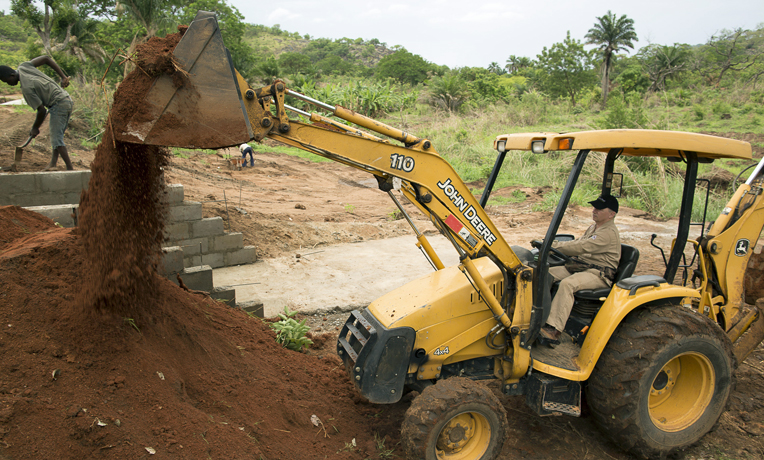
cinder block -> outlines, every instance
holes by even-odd
[[[202,206],[200,202],[187,202],[185,201],[178,205],[172,206],[169,209],[167,221],[172,222],[190,221],[202,219]]]
[[[219,268],[225,266],[224,262],[225,258],[223,253],[218,253],[214,252],[212,253],[204,253],[200,255],[200,259],[198,265],[208,265],[214,268]]]
[[[183,250],[178,246],[172,246],[170,247],[166,247],[162,249],[163,253],[163,275],[173,280],[175,279],[175,274],[182,272],[184,268],[184,263]]]
[[[165,224],[165,229],[164,236],[166,241],[177,241],[186,240],[190,238],[189,226],[189,222],[178,222],[176,223],[169,223]]]
[[[5,205],[14,205],[15,203],[10,201],[10,197],[17,195],[30,194],[35,193],[35,180],[34,173],[20,173],[16,174],[4,174],[0,175],[0,204]]]
[[[212,250],[216,252],[222,252],[235,250],[243,247],[243,234],[238,232],[212,237]]]
[[[257,259],[255,246],[246,246],[241,249],[225,253],[225,266],[230,266],[254,263]]]
[[[181,240],[177,242],[176,246],[181,246],[183,250],[186,257],[202,254],[210,252],[210,246],[208,238],[193,238],[191,239]]]
[[[72,191],[61,194],[61,198],[62,204],[79,204],[80,202],[82,190],[77,191]]]
[[[190,224],[191,237],[195,238],[211,236],[222,235],[225,233],[225,229],[223,219],[220,217],[213,217],[211,218],[204,218],[198,221],[195,221]]]
[[[248,301],[239,303],[238,307],[242,309],[248,313],[258,317],[263,318],[264,316],[264,305],[262,301],[258,300]]]
[[[235,289],[231,287],[227,286],[221,286],[213,289],[210,293],[211,298],[222,302],[233,308],[237,307],[236,306],[236,298]]]
[[[186,268],[179,274],[184,283],[189,289],[210,292],[213,288],[213,273],[212,268],[208,265],[203,265]]]
[[[77,226],[78,205],[70,205],[65,205],[33,206],[24,208],[41,214],[49,218],[63,227],[69,228]]]
[[[80,170],[74,171],[58,171],[37,173],[36,176],[38,191],[43,192],[51,192],[58,193],[75,192],[79,193],[82,189],[87,187],[90,175],[90,171]]]
[[[39,193],[19,194],[14,195],[12,199],[17,206],[27,207],[36,206],[43,206],[65,204],[64,198],[62,195],[49,192],[44,193],[40,192]]]
[[[162,196],[162,201],[172,206],[182,203],[184,199],[184,186],[180,184],[170,184],[165,187],[164,192]]]

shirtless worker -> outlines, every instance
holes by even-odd
[[[64,90],[69,84],[69,79],[51,57],[44,55],[18,65],[18,71],[4,65],[0,66],[0,80],[14,87],[20,83],[23,96],[27,104],[38,112],[29,134],[30,138],[35,138],[39,133],[39,129],[46,117],[50,112],[50,133],[52,152],[50,163],[44,170],[46,171],[54,169],[60,155],[69,171],[73,169],[64,140],[64,133],[67,128],[74,104],[69,94]],[[61,86],[36,68],[43,64],[48,65],[61,77]]]

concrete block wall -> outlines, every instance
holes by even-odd
[[[219,217],[203,219],[201,203],[184,201],[183,185],[167,186],[163,198],[169,207],[165,231],[170,239],[163,249],[162,274],[178,285],[178,274],[189,289],[209,292],[214,299],[222,301],[233,307],[236,306],[235,289],[228,287],[213,288],[212,267],[252,263],[256,260],[254,246],[243,246],[243,235],[239,233],[225,233],[223,220]],[[87,190],[91,172],[86,170],[0,174],[0,206],[11,205],[23,207],[46,216],[63,227],[74,227],[78,225],[78,211],[81,192]]]
[[[165,245],[182,247],[185,268],[206,265],[215,268],[252,263],[256,260],[255,246],[244,246],[242,234],[237,232],[231,233],[226,233],[222,217],[202,218],[202,203],[184,200],[183,186],[179,184],[171,184],[166,187],[166,192],[163,198],[168,207],[165,226]]]
[[[86,190],[91,174],[90,170],[77,170],[73,171],[60,171],[4,174],[0,175],[0,205],[13,205],[23,207],[78,204],[82,190]]]
[[[222,302],[233,308],[237,307],[235,289],[228,286],[224,286],[214,287],[213,280],[213,269],[207,265],[185,268],[183,266],[183,252],[180,247],[167,247],[163,249],[163,261],[162,274],[175,284],[179,285],[178,277],[182,280],[184,285],[189,289],[197,291],[204,291],[209,293],[211,298]]]

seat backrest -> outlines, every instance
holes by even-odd
[[[635,247],[624,244],[621,244],[621,255],[618,267],[616,273],[614,283],[633,275],[639,258],[639,252]]]

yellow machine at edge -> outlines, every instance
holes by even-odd
[[[479,201],[429,141],[338,106],[332,106],[290,90],[282,80],[263,88],[252,88],[232,65],[213,13],[199,12],[173,53],[176,64],[187,73],[187,81],[178,88],[169,75],[159,75],[144,101],[153,111],[153,122],[144,114],[115,134],[119,141],[191,148],[223,148],[267,137],[372,174],[407,219],[434,271],[377,299],[366,308],[352,312],[339,335],[337,350],[359,392],[373,403],[396,403],[406,391],[418,391],[402,423],[402,442],[409,458],[491,460],[500,454],[507,432],[507,414],[496,396],[478,381],[497,378],[505,395],[524,395],[529,406],[540,415],[580,415],[583,394],[601,429],[628,451],[644,457],[659,457],[695,442],[713,427],[723,411],[731,390],[734,368],[764,339],[764,318],[756,308],[743,305],[743,279],[748,260],[764,224],[761,163],[739,187],[718,219],[690,238],[698,165],[720,159],[751,160],[750,144],[706,135],[665,131],[625,130],[500,135],[493,141],[498,157]],[[624,244],[613,288],[579,291],[560,346],[539,346],[536,339],[548,315],[554,284],[548,267],[566,263],[552,247],[552,241],[571,237],[557,232],[582,169],[590,154],[604,164],[601,194],[619,195],[623,177],[614,170],[618,158],[656,156],[685,165],[685,179],[677,235],[668,251],[664,275],[633,275],[640,255],[636,248]],[[533,249],[510,247],[484,210],[505,156],[512,151],[576,155],[544,239]],[[447,268],[401,206],[400,195],[415,205],[452,244],[459,256],[460,264]],[[190,134],[181,145],[164,131],[162,118],[171,118],[175,126]],[[327,111],[334,119],[288,105],[288,97]]]

